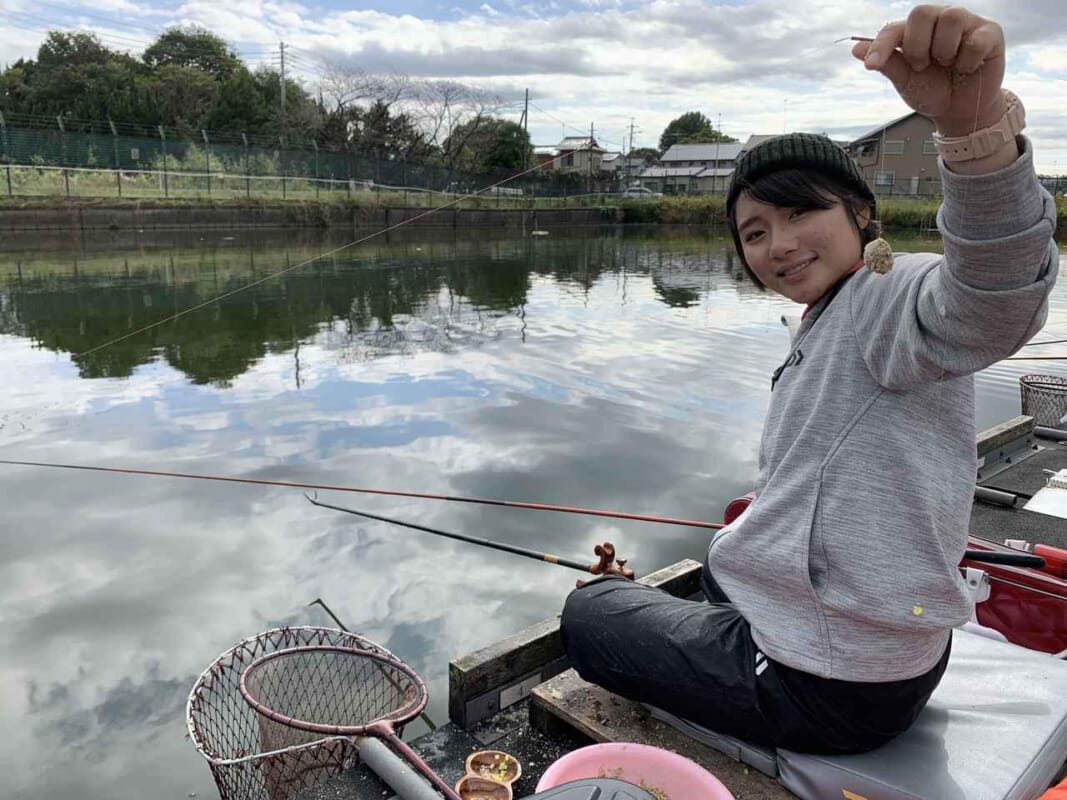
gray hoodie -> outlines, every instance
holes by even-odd
[[[1054,201],[1036,182],[1029,142],[1020,136],[1023,153],[1013,165],[984,176],[961,176],[940,167],[945,198],[937,217],[945,254],[897,254],[894,269],[884,277],[860,269],[809,311],[793,339],[790,354],[777,374],[760,448],[756,499],[743,516],[714,537],[707,556],[713,576],[750,624],[757,646],[774,660],[823,677],[862,682],[882,682],[910,678],[928,672],[942,655],[952,628],[968,619],[972,606],[958,567],[964,551],[976,470],[973,373],[1012,354],[1042,327],[1059,257],[1052,238],[1056,217]]]

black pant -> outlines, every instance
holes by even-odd
[[[766,657],[753,642],[749,624],[723,594],[705,567],[701,584],[709,603],[690,601],[614,576],[589,583],[568,595],[561,620],[561,633],[570,661],[582,678],[630,699],[652,705],[711,729],[760,745],[814,753],[854,753],[875,749],[907,729],[927,702],[948,663],[948,649],[933,670],[916,678],[884,683],[857,683],[823,678],[785,666]]]

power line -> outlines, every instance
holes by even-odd
[[[34,0],[34,7],[41,6],[53,8],[66,14],[89,19],[95,19],[112,26],[120,27],[132,31],[141,31],[147,33],[158,33],[159,29],[154,26],[143,25],[131,22],[122,17],[120,22],[108,16],[106,11],[96,10],[85,10],[80,7],[74,7],[60,3],[52,2],[48,0]]]
[[[165,33],[167,29],[158,29],[150,33],[146,33],[140,38],[141,34],[133,31],[131,36],[125,36],[120,33],[105,32],[82,23],[60,25],[52,25],[34,16],[18,12],[8,12],[8,16],[15,21],[10,24],[14,27],[41,35],[43,40],[50,31],[67,32],[83,32],[91,34],[103,44],[122,50],[137,49],[144,50]],[[259,48],[235,48],[224,42],[226,49],[239,57],[248,56],[253,57],[268,52]],[[183,52],[213,55],[218,52],[213,48],[186,46]]]
[[[564,127],[585,135],[586,133],[585,129],[574,126],[556,117],[531,101],[529,105]],[[626,145],[622,142],[601,138],[604,143],[616,145],[622,148]]]
[[[35,5],[54,8],[69,14],[73,12],[76,17],[94,20],[118,32],[113,36],[119,36],[123,33],[131,33],[135,36],[143,34],[156,38],[171,29],[184,29],[188,27],[197,27],[212,32],[206,26],[195,24],[188,26],[177,22],[154,26],[140,25],[132,23],[125,19],[117,20],[92,11],[86,11],[80,8],[74,9],[69,6],[44,0],[35,0]],[[31,19],[36,23],[44,24],[52,29],[59,30],[69,26],[53,23],[22,12],[7,12],[12,15],[16,13],[25,18]],[[226,41],[226,46],[236,50],[241,49],[245,52],[267,52],[267,47],[253,47],[239,48]],[[80,25],[81,29],[88,26]]]

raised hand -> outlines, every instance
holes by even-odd
[[[1000,25],[958,6],[919,5],[913,9],[906,20],[887,24],[871,42],[858,42],[851,51],[868,69],[882,72],[894,85],[903,100],[913,109],[932,118],[941,134],[947,136],[961,136],[995,123],[1004,114],[1006,107],[1001,91],[1005,65],[1005,41]]]

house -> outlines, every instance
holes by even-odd
[[[554,146],[536,146],[533,148],[536,164],[540,167],[548,169],[553,169],[555,165],[554,161],[559,154],[558,149]]]
[[[716,168],[733,167],[743,144],[736,143],[674,144],[660,157],[660,165],[667,167],[688,167],[695,166]]]
[[[849,143],[847,148],[876,194],[933,195],[941,192],[937,160],[938,156],[932,137],[935,127],[931,119],[916,112],[911,112],[868,132]]]
[[[773,138],[779,134],[764,134],[758,135],[754,134],[749,136],[747,140],[743,144],[739,155],[750,150],[758,144],[768,139]]]
[[[574,172],[588,175],[599,176],[601,171],[601,162],[606,151],[598,145],[594,137],[585,136],[581,137],[565,137],[555,148],[535,147],[534,151],[538,164],[552,170],[563,172]]]
[[[648,166],[648,160],[641,157],[632,156],[628,157],[620,153],[609,153],[603,155],[600,168],[602,176],[613,179],[617,182],[634,183],[637,179]]]
[[[641,176],[642,185],[650,189],[667,193],[722,193],[727,190],[736,160],[743,147],[741,143],[705,143],[701,144],[675,144],[664,153],[657,165],[648,168]]]
[[[638,182],[640,186],[654,192],[661,192],[667,194],[686,194],[695,192],[694,183],[694,177],[706,168],[698,166],[686,167],[669,167],[658,165],[653,165],[646,168],[638,177]]]

